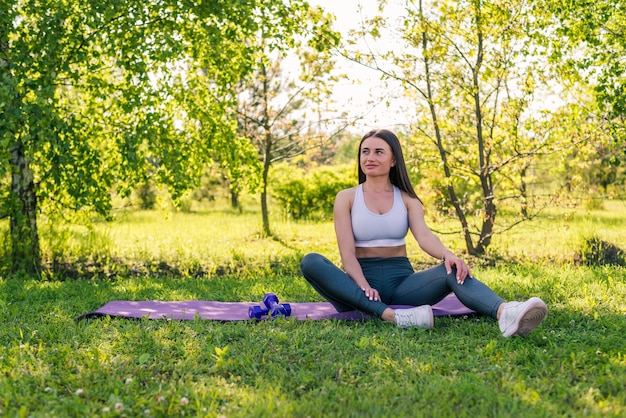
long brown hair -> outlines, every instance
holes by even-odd
[[[380,129],[370,131],[364,135],[360,142],[359,146],[357,159],[358,169],[358,178],[359,184],[365,182],[366,177],[360,165],[360,161],[361,147],[364,140],[371,137],[379,138],[385,141],[390,147],[396,162],[396,163],[391,169],[389,175],[391,183],[412,197],[420,200],[415,192],[410,180],[405,163],[401,146],[398,137],[391,131],[384,129]]]

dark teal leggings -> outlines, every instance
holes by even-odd
[[[309,253],[301,260],[301,271],[306,279],[318,293],[326,299],[340,312],[358,310],[380,317],[385,309],[391,305],[406,305],[415,306],[436,304],[449,294],[453,292],[464,305],[478,313],[496,318],[497,308],[505,301],[483,283],[474,278],[466,278],[463,285],[458,285],[454,271],[448,275],[443,264],[421,271],[415,272],[407,257],[377,258],[364,258],[359,260],[363,272],[371,287],[379,292],[382,301],[371,301],[349,276],[325,257],[316,253]]]

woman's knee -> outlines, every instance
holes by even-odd
[[[303,258],[300,264],[300,268],[303,274],[306,276],[310,273],[319,269],[319,265],[325,261],[325,257],[320,254],[316,253],[307,253]]]
[[[439,264],[428,271],[432,271],[433,275],[432,277],[436,277],[440,280],[445,280],[446,284],[451,288],[456,282],[456,267],[452,266],[450,273],[447,272],[445,264]]]

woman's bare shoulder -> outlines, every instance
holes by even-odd
[[[341,190],[337,193],[336,197],[339,198],[345,199],[346,198],[353,198],[356,192],[357,186]]]
[[[401,193],[403,202],[404,202],[407,209],[416,209],[423,212],[424,208],[422,203],[418,198],[410,196],[409,194],[403,191]]]
[[[356,192],[356,187],[351,187],[353,188],[344,189],[340,191],[336,194],[335,202],[338,203],[343,203],[350,204],[354,201],[354,197]]]

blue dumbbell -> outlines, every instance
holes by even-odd
[[[291,315],[291,308],[290,304],[286,303],[283,304],[279,303],[278,297],[273,293],[267,293],[263,299],[263,303],[265,307],[258,305],[253,306],[249,308],[248,313],[249,318],[253,318],[260,319],[264,316],[268,315],[274,317],[281,315],[287,317]]]

